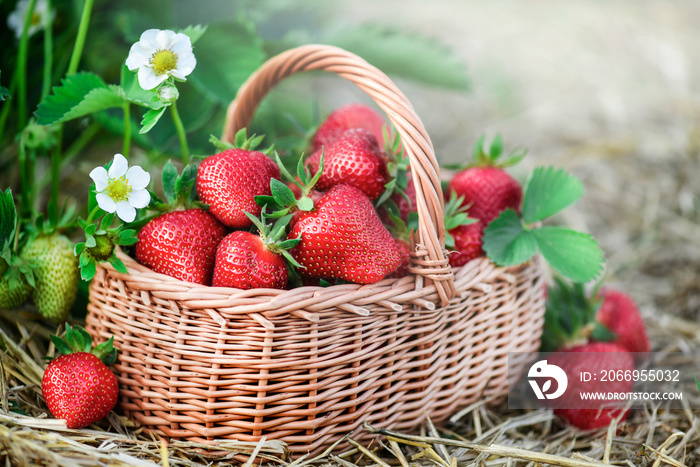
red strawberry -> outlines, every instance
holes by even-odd
[[[599,292],[599,297],[603,301],[597,313],[596,318],[598,322],[617,335],[613,341],[630,352],[650,352],[650,343],[648,339],[645,324],[633,299],[627,294],[618,290],[607,288]],[[634,356],[639,359],[642,356]]]
[[[462,266],[473,259],[477,258],[484,255],[482,247],[483,225],[480,220],[469,224],[459,226],[449,231],[454,239],[454,244],[453,251],[449,255],[449,262],[451,266],[456,267]]]
[[[486,167],[470,167],[456,174],[448,184],[448,190],[464,197],[464,204],[469,207],[470,216],[480,220],[487,225],[503,211],[509,208],[519,212],[522,199],[522,188],[519,182],[501,168],[488,166]]]
[[[288,277],[287,267],[282,256],[268,249],[260,236],[246,231],[235,231],[226,236],[221,242],[217,250],[213,281],[212,286],[235,287],[240,289],[263,288],[285,289]]]
[[[400,253],[401,261],[398,267],[391,273],[386,276],[386,278],[399,278],[403,277],[409,273],[409,268],[411,265],[411,261],[410,252],[411,254],[410,244],[406,240],[397,238],[395,241]]]
[[[270,182],[271,178],[280,179],[280,171],[276,164],[271,159],[261,152],[234,148],[206,158],[199,166],[196,183],[197,194],[202,202],[209,205],[209,211],[226,226],[238,229],[248,228],[252,225],[245,212],[251,213],[255,216],[260,216],[261,208],[255,201],[255,196],[262,195],[271,195]]]
[[[312,139],[311,148],[312,153],[320,149],[321,147],[330,145],[343,133],[347,130],[357,128],[361,128],[370,131],[383,146],[383,129],[386,124],[385,120],[375,111],[372,108],[360,103],[354,103],[339,108],[330,114],[319,127]]]
[[[52,335],[52,340],[63,354],[49,363],[42,377],[42,395],[50,411],[54,417],[66,420],[68,428],[77,429],[98,421],[106,416],[115,407],[118,396],[118,380],[105,363],[113,363],[117,355],[112,345],[112,339],[92,349],[90,336],[80,327],[74,328],[66,324],[66,342]]]
[[[340,184],[333,187],[317,202],[313,210],[303,213],[292,226],[289,238],[295,239],[301,237],[301,241],[292,251],[293,257],[304,267],[303,274],[313,277],[330,278],[341,278],[352,282],[365,284],[377,282],[396,269],[401,261],[401,256],[393,237],[382,224],[369,198],[360,190],[352,186]]]
[[[322,153],[324,157],[323,171],[316,185],[317,190],[325,191],[338,184],[345,184],[354,186],[362,190],[371,200],[375,200],[381,195],[388,180],[388,173],[386,159],[384,153],[377,144],[377,140],[369,131],[362,129],[352,129],[343,133],[332,143],[313,153],[305,163],[312,173],[318,172]]]
[[[617,401],[614,407],[610,406],[608,401],[583,400],[581,393],[624,393],[632,391],[633,381],[618,380],[601,382],[600,377],[604,371],[619,371],[631,373],[635,367],[632,355],[623,348],[613,343],[602,343],[598,342],[578,346],[565,351],[552,354],[548,359],[548,363],[558,366],[566,372],[568,380],[568,386],[563,395],[552,402],[557,404],[553,412],[573,426],[583,430],[589,430],[608,426],[612,420],[622,414],[621,420],[627,419],[629,409],[622,413],[621,402]],[[583,371],[598,375],[598,380],[582,382],[580,376]]]
[[[166,213],[149,221],[139,232],[136,247],[136,257],[139,262],[157,272],[169,275],[181,280],[210,286],[212,276],[217,245],[226,234],[226,228],[218,222],[215,217],[202,209],[195,208]]]
[[[525,155],[521,152],[513,152],[506,160],[500,160],[503,148],[500,136],[496,136],[487,151],[484,146],[484,137],[480,138],[477,142],[474,149],[474,162],[453,176],[448,185],[447,193],[454,192],[459,196],[463,197],[463,204],[469,207],[470,217],[481,220],[485,227],[503,211],[509,208],[519,213],[523,196],[521,184],[504,170],[505,167],[515,164]]]

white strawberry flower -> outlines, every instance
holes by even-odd
[[[46,20],[52,21],[54,15],[53,11],[49,11],[46,0],[37,0],[33,10],[28,31],[28,36],[31,36],[43,28]],[[7,23],[10,29],[14,30],[17,39],[21,38],[23,30],[25,16],[29,7],[30,0],[20,0],[16,5],[15,9],[7,16]],[[50,15],[48,19],[46,15]]]
[[[150,90],[155,88],[171,76],[179,80],[186,80],[186,76],[192,72],[196,65],[196,60],[192,50],[192,45],[189,36],[169,30],[150,29],[143,32],[139,40],[131,48],[126,63],[129,70],[138,70],[138,78],[140,86],[144,89]]]
[[[146,188],[150,182],[150,174],[137,165],[129,167],[126,158],[121,154],[115,154],[113,162],[108,171],[103,167],[97,167],[91,171],[89,175],[95,183],[96,194],[96,200],[100,208],[109,213],[116,212],[118,217],[125,222],[131,222],[135,219],[136,209],[145,208],[150,202],[151,198],[150,194]]]

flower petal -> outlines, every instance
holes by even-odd
[[[107,187],[109,180],[107,170],[103,167],[97,167],[91,171],[89,175],[95,183],[95,188],[97,192],[101,192]]]
[[[125,175],[127,171],[128,167],[128,163],[125,157],[120,153],[115,154],[113,162],[109,169],[108,174],[110,179],[116,179],[121,177]]]
[[[140,37],[139,42],[144,44],[148,44],[150,47],[155,49],[157,45],[157,37],[161,30],[159,29],[148,29],[142,33]]]
[[[154,52],[152,48],[148,47],[144,47],[142,43],[136,42],[131,48],[128,56],[126,62],[127,67],[132,71],[140,67],[144,66],[148,66],[150,58]]]
[[[144,170],[139,166],[132,166],[127,170],[126,174],[126,178],[127,184],[131,186],[132,190],[141,190],[147,187],[150,182],[150,174]]]
[[[167,74],[163,74],[159,76],[155,75],[152,69],[146,66],[139,68],[138,75],[139,85],[145,90],[149,90],[153,89],[159,85],[159,84],[167,79]]]
[[[173,41],[176,35],[175,31],[169,30],[160,30],[156,36],[155,42],[158,49],[171,49]]]
[[[96,196],[96,200],[100,208],[108,213],[112,213],[116,211],[117,207],[116,203],[107,195],[99,192]]]
[[[117,215],[122,221],[127,222],[131,222],[135,219],[136,211],[134,207],[126,201],[121,201],[116,204],[116,211]]]
[[[151,199],[150,193],[147,190],[144,189],[132,191],[129,195],[127,200],[129,204],[135,208],[139,209],[144,208],[150,203]]]

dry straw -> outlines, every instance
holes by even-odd
[[[360,429],[355,440],[343,439],[349,430],[359,429],[363,423],[400,430],[415,430],[428,416],[437,423],[479,399],[503,393],[507,385],[507,352],[537,350],[542,329],[544,306],[542,268],[538,260],[513,268],[498,268],[482,257],[452,271],[444,249],[443,202],[438,164],[428,135],[408,100],[384,74],[353,54],[334,47],[313,45],[294,49],[268,60],[242,87],[228,112],[223,139],[231,140],[237,129],[247,127],[258,104],[277,83],[293,74],[311,70],[325,70],[353,82],[374,99],[396,129],[409,156],[416,190],[420,227],[414,239],[411,275],[368,285],[347,284],[328,287],[303,287],[289,290],[213,288],[184,282],[151,271],[122,254],[129,274],[121,274],[109,266],[100,266],[91,286],[87,329],[98,342],[114,336],[120,355],[116,368],[121,387],[119,410],[153,433],[177,440],[212,444],[228,439],[251,442],[283,440],[293,453],[320,453],[342,438],[345,447],[371,435]]]

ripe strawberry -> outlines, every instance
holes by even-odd
[[[258,229],[258,235],[244,231],[235,231],[225,237],[217,248],[213,282],[213,286],[234,287],[242,289],[261,288],[268,288],[285,289],[288,279],[288,271],[285,259],[294,265],[299,266],[286,251],[299,243],[299,239],[280,240],[286,232],[286,228],[293,215],[289,214],[280,218],[272,225],[266,224],[267,220],[264,209],[261,219],[257,219],[250,215],[251,219]]]
[[[341,134],[330,144],[314,152],[305,163],[313,174],[319,169],[321,155],[325,156],[323,171],[316,185],[317,190],[325,191],[338,184],[345,184],[355,186],[361,190],[373,201],[381,195],[388,180],[388,174],[386,156],[377,143],[377,139],[369,131],[362,129],[351,129]]]
[[[446,247],[450,250],[449,257],[450,266],[457,267],[462,266],[468,262],[484,254],[482,247],[483,225],[481,221],[469,217],[466,207],[463,203],[463,198],[456,195],[456,193],[452,192],[448,201],[445,206],[444,217],[445,215],[445,228],[447,232],[446,239]]]
[[[556,399],[556,406],[565,408],[555,408],[553,412],[571,425],[582,430],[589,430],[608,426],[614,418],[621,416],[620,420],[625,420],[630,410],[624,410],[619,406],[610,406],[608,401],[583,400],[581,393],[623,393],[630,392],[633,387],[633,381],[602,381],[582,382],[580,376],[582,372],[600,375],[605,371],[613,371],[632,372],[635,367],[632,355],[623,348],[615,344],[598,342],[581,345],[556,354],[552,354],[548,359],[548,363],[558,366],[566,372],[568,380],[567,389],[562,396]]]
[[[596,315],[597,321],[614,333],[616,337],[611,341],[634,353],[650,351],[650,343],[647,336],[646,327],[634,300],[627,294],[619,290],[607,288],[600,291],[599,298],[603,301]],[[635,355],[636,359],[642,357]]]
[[[42,395],[53,417],[66,420],[67,427],[73,429],[82,428],[103,418],[115,407],[118,396],[118,385],[117,378],[107,366],[116,360],[116,353],[111,340],[92,348],[92,340],[85,330],[79,327],[74,328],[66,324],[66,341],[52,335],[52,340],[62,355],[51,361],[44,372],[42,379]]]
[[[255,201],[255,197],[261,195],[271,195],[270,182],[271,178],[280,179],[280,171],[276,164],[267,156],[261,152],[238,148],[233,148],[208,157],[200,164],[197,175],[196,188],[199,197],[202,202],[209,205],[209,211],[221,222],[226,226],[238,229],[248,228],[252,225],[245,212],[251,213],[255,216],[260,216],[261,208]]]
[[[459,267],[464,265],[473,259],[483,256],[484,254],[482,247],[483,225],[480,220],[469,224],[459,226],[449,231],[450,235],[454,238],[454,245],[453,250],[449,255],[449,262],[452,267]]]
[[[485,227],[503,211],[510,208],[520,213],[523,194],[521,184],[504,170],[504,166],[513,164],[520,159],[521,155],[514,156],[503,162],[498,162],[502,149],[500,138],[495,138],[487,154],[483,147],[483,139],[480,139],[475,148],[475,163],[455,174],[449,182],[447,192],[454,192],[459,196],[464,197],[463,204],[469,207],[470,216],[480,220]]]
[[[207,285],[211,284],[217,246],[226,233],[225,227],[219,223],[215,217],[202,209],[192,208],[163,214],[149,221],[139,232],[136,247],[136,258],[142,264],[156,271],[184,281]]]
[[[31,297],[41,315],[45,318],[56,321],[64,321],[76,298],[79,279],[79,266],[78,259],[73,252],[74,244],[62,234],[53,233],[51,234],[41,234],[25,246],[20,254],[20,256],[34,265],[35,287],[31,293]]]
[[[401,261],[401,255],[392,236],[382,224],[368,197],[360,190],[352,186],[340,184],[333,187],[317,202],[313,210],[303,213],[292,226],[289,237],[295,239],[301,237],[301,241],[292,251],[292,256],[304,267],[303,274],[313,277],[330,278],[341,278],[352,282],[365,284],[377,282],[396,269]]]
[[[328,116],[316,131],[312,139],[311,146],[311,153],[315,152],[324,146],[328,146],[334,142],[341,134],[350,129],[361,128],[367,130],[373,134],[383,147],[384,143],[383,139],[384,127],[386,124],[385,120],[374,110],[365,104],[355,103],[338,108]]]
[[[411,251],[410,244],[406,240],[397,238],[394,240],[399,251],[401,260],[399,266],[392,272],[385,277],[388,278],[400,278],[406,276],[409,272],[409,268],[411,265],[411,259],[410,255]]]

